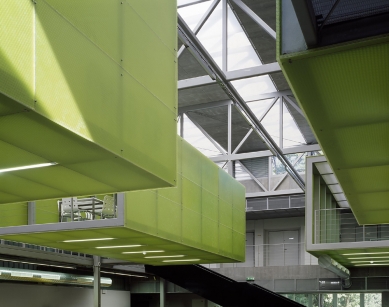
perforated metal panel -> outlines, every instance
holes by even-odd
[[[337,5],[331,14],[326,21],[326,24],[338,23],[351,20],[375,15],[389,12],[389,4],[387,0],[341,0]],[[318,25],[320,26],[331,10],[337,1],[335,0],[312,0],[313,7]]]

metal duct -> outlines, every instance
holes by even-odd
[[[351,285],[350,275],[350,271],[342,265],[340,264],[329,256],[327,255],[323,255],[319,257],[318,262],[320,266],[331,271],[342,279],[344,289],[345,288],[349,288]]]
[[[94,280],[93,276],[83,276],[71,274],[62,273],[31,270],[11,268],[6,268],[2,267],[0,270],[0,279],[3,280],[21,281],[34,282],[50,283],[63,284],[68,284],[84,286],[93,286],[93,282]],[[101,278],[101,287],[110,287],[112,284],[112,280],[109,278]]]

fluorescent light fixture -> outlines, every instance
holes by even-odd
[[[39,168],[51,166],[59,164],[55,162],[51,162],[53,163],[45,163],[29,165],[16,167],[1,169],[0,168],[0,173],[10,172],[15,171],[28,169]]]
[[[389,252],[364,252],[362,253],[356,253],[342,254],[343,256],[347,256],[362,255],[368,255],[389,254]]]
[[[129,276],[134,277],[149,278],[146,276],[136,275],[121,273],[113,272],[105,271],[101,271],[99,272],[104,273],[118,275]]]
[[[290,240],[295,239],[293,237],[291,238],[288,239]]]
[[[170,256],[153,256],[143,257],[146,258],[175,258],[184,257],[184,255],[172,255]]]
[[[139,254],[155,253],[164,252],[164,250],[155,250],[153,251],[144,251],[128,252],[122,252],[122,254],[137,254],[141,253]]]
[[[182,259],[180,260],[164,260],[161,262],[182,262],[186,261],[184,262],[190,262],[199,261],[202,259]]]
[[[0,259],[0,261],[4,261],[16,263],[30,264],[42,266],[46,266],[55,267],[71,269],[75,269],[74,267],[66,266],[55,265],[49,264],[36,263],[32,262],[20,261],[5,259]]]
[[[355,261],[351,261],[351,263],[368,263],[383,262],[389,262],[389,259],[385,259],[387,260],[373,260],[375,261],[369,260],[365,260]]]
[[[103,249],[118,248],[124,248],[139,247],[143,245],[121,245],[119,246],[106,246],[94,247],[97,249]]]
[[[80,242],[95,241],[112,240],[115,238],[94,238],[92,239],[84,239],[70,240],[66,240],[61,242],[67,243],[76,242]]]
[[[389,262],[387,263],[383,263],[375,264],[377,263],[369,264],[371,263],[361,264],[355,264],[355,266],[389,266]]]
[[[375,256],[371,257],[373,256],[367,257],[359,257],[351,258],[347,258],[348,260],[352,260],[367,259],[388,259],[389,262],[389,255],[387,256],[383,256],[373,257]]]

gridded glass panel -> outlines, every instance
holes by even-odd
[[[290,207],[293,208],[305,207],[305,196],[303,195],[298,195],[296,196],[290,196]]]
[[[254,199],[248,199],[247,202],[247,210],[245,211],[252,211],[267,210],[267,198],[258,198]]]
[[[285,209],[289,208],[289,197],[274,197],[272,198],[268,198],[269,205],[269,209],[271,210],[276,209]]]

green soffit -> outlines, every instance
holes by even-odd
[[[128,0],[97,1],[93,0],[73,1],[53,0],[6,0],[1,3],[0,19],[0,203],[20,202],[30,200],[156,188],[174,186],[176,178],[176,119],[177,97],[176,33],[176,2],[169,0],[148,1]],[[46,163],[55,164],[51,166],[4,172],[8,168],[37,165]]]
[[[281,54],[280,47],[282,42],[280,5],[278,1],[277,58],[298,102],[303,110],[329,162],[345,193],[347,199],[357,219],[360,224],[380,224],[389,223],[389,55],[389,35],[378,36],[356,41],[293,53]]]

